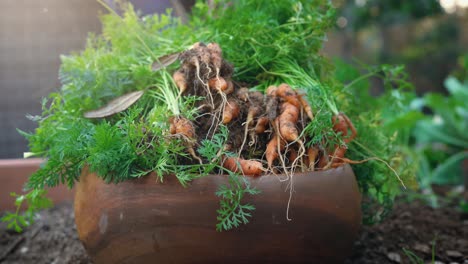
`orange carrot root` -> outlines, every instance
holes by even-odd
[[[296,127],[296,123],[299,115],[299,111],[297,107],[287,102],[284,102],[281,108],[281,115],[277,118],[279,123],[279,130],[280,134],[286,141],[291,142],[297,140],[299,136],[298,131]]]
[[[207,49],[210,51],[211,55],[210,59],[218,74],[220,69],[222,65],[222,51],[220,47],[217,43],[210,43],[207,45]]]
[[[170,130],[171,134],[178,134],[183,136],[190,140],[194,140],[195,136],[195,129],[193,123],[189,120],[183,117],[173,117],[169,120],[171,124]]]
[[[231,122],[231,121],[239,116],[240,112],[240,108],[236,101],[232,99],[230,99],[225,105],[224,111],[223,114],[223,118],[222,122],[223,124],[227,124]]]
[[[233,80],[226,80],[227,84],[227,86],[226,90],[222,91],[227,95],[228,94],[230,94],[234,92],[234,85],[232,81]]]
[[[184,73],[180,70],[178,70],[174,72],[173,77],[175,83],[178,88],[179,88],[180,92],[181,93],[182,93],[186,90],[188,85],[187,86],[187,81],[186,81]]]
[[[334,164],[338,163],[342,163],[342,161],[344,158],[345,154],[347,151],[347,147],[345,146],[338,146],[335,150],[333,154],[333,155],[330,156],[331,159],[330,160],[326,167],[333,167]]]
[[[278,89],[278,87],[274,86],[270,86],[266,89],[265,93],[269,96],[275,97]]]
[[[328,165],[329,161],[328,155],[327,155],[325,150],[324,149],[320,149],[322,150],[319,150],[318,162],[317,163],[317,168],[323,169],[324,168]]]
[[[264,116],[262,117],[260,117],[257,121],[257,123],[255,127],[255,133],[257,134],[261,134],[265,132],[269,123],[269,121],[268,117]]]
[[[183,117],[173,117],[169,119],[170,123],[170,133],[175,135],[179,135],[182,136],[185,141],[186,148],[190,155],[201,163],[202,163],[202,160],[196,154],[195,149],[194,151],[194,146],[196,138],[195,129],[193,123],[189,120]]]
[[[343,113],[339,113],[339,114],[332,117],[333,130],[337,133],[341,133],[343,137],[344,142],[347,143],[351,142],[357,135],[357,132],[353,124],[349,118]],[[348,135],[349,131],[352,133],[349,137]]]
[[[286,84],[281,84],[278,88],[276,92],[276,94],[279,98],[280,97],[285,101],[293,105],[299,109],[301,106],[301,104],[298,98],[298,96],[296,92],[290,86]]]
[[[307,164],[309,169],[313,171],[314,171],[315,167],[316,160],[318,156],[319,152],[319,151],[318,147],[314,146],[311,147],[307,149],[308,164]]]
[[[280,152],[279,154],[278,150],[282,151],[284,150],[286,146],[286,142],[279,137],[275,134],[271,139],[267,145],[265,153],[265,155],[268,165],[269,168],[271,168],[275,160],[279,157]]]
[[[222,77],[217,77],[210,79],[208,82],[209,87],[214,90],[219,92],[223,92],[228,89],[228,84],[224,78]]]
[[[225,158],[223,163],[223,167],[228,170],[237,173],[242,173],[243,175],[250,176],[258,176],[262,174],[265,170],[261,162],[252,160],[246,160],[241,158],[235,157],[228,157],[226,158]]]
[[[300,102],[302,107],[309,118],[311,120],[315,119],[314,118],[312,109],[309,103],[305,97],[304,96],[306,95],[302,94],[300,94],[299,93],[298,98]]]
[[[243,87],[243,88],[238,89],[236,93],[236,96],[241,100],[245,102],[247,102],[249,98],[249,92],[248,88]]]

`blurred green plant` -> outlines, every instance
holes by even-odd
[[[416,146],[422,153],[421,167],[419,175],[421,188],[430,188],[430,184],[449,185],[458,185],[463,183],[463,179],[462,162],[468,158],[468,79],[462,82],[452,76],[446,79],[445,86],[450,95],[446,96],[435,93],[431,93],[427,94],[422,98],[415,102],[422,107],[427,107],[432,113],[432,115],[427,116],[418,122],[413,132]]]
[[[359,120],[356,124],[356,128],[359,132],[359,138],[353,142],[354,148],[350,148],[350,157],[354,160],[361,160],[371,157],[381,157],[388,161],[392,167],[399,168],[398,173],[405,183],[407,189],[417,189],[417,183],[414,179],[417,169],[417,155],[410,147],[411,129],[414,125],[423,115],[418,110],[413,108],[410,102],[416,98],[413,87],[409,82],[404,66],[383,65],[370,67],[358,62],[357,66],[349,64],[340,59],[335,59],[334,64],[336,68],[335,77],[346,85],[339,93],[350,96],[346,103],[353,106],[347,106],[350,115],[355,115]],[[401,193],[397,189],[398,182],[389,180],[396,175],[391,171],[384,169],[385,165],[377,161],[369,161],[374,167],[371,175],[369,171],[369,164],[358,164],[352,167],[356,174],[363,178],[358,182],[363,193],[370,193],[362,207],[365,216],[364,223],[371,224],[380,221],[388,215],[393,205],[394,198]],[[384,91],[378,95],[371,95],[371,83],[374,79],[383,83]],[[389,151],[396,154],[390,157],[384,154]],[[381,127],[377,133],[371,127]],[[371,181],[366,177],[373,177],[379,180]]]
[[[352,23],[350,25],[355,31],[372,24],[388,25],[407,22],[410,20],[415,20],[434,15],[441,14],[443,10],[438,0],[414,0],[410,1],[400,0],[363,0],[359,1],[351,0],[346,0],[342,1],[339,1],[343,15]]]

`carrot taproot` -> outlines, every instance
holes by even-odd
[[[265,170],[261,162],[253,160],[246,160],[239,157],[226,157],[223,162],[222,166],[226,169],[233,172],[238,173],[242,173],[243,175],[250,176],[258,176],[262,174]]]
[[[282,109],[281,114],[277,117],[279,125],[279,130],[280,134],[286,141],[291,142],[298,140],[299,134],[296,125],[297,119],[298,121],[299,112],[298,108],[288,102],[284,102],[281,108]]]
[[[215,68],[218,74],[222,66],[222,51],[220,47],[217,43],[212,42],[207,45],[207,49],[209,50],[211,57],[210,55],[211,62]]]
[[[314,118],[312,109],[308,101],[304,96],[306,95],[302,94],[298,94],[297,98],[298,98],[300,102],[302,107],[309,118],[311,120],[315,119]]]
[[[269,121],[268,117],[264,116],[259,118],[258,119],[255,128],[255,133],[257,134],[261,134],[265,132],[269,123]]]
[[[336,164],[341,163],[343,163],[343,160],[345,155],[347,151],[347,147],[345,146],[339,146],[337,147],[336,147],[333,153],[333,155],[330,155],[330,159],[328,164],[327,164],[326,168],[331,167],[336,167]]]
[[[292,104],[299,109],[301,106],[301,104],[298,98],[296,91],[295,91],[288,85],[283,83],[283,84],[280,85],[276,91],[276,96],[280,97],[281,98],[285,101],[291,104]]]
[[[180,93],[182,93],[187,89],[188,85],[186,80],[185,75],[181,70],[178,70],[173,73],[173,78],[174,82],[179,89]]]
[[[232,81],[233,80],[226,80],[227,84],[227,88],[223,91],[226,95],[230,94],[234,92],[234,85]]]
[[[244,125],[245,125],[244,134],[244,138],[242,143],[239,149],[239,156],[242,151],[247,139],[249,127],[250,125],[253,121],[256,115],[257,116],[259,112],[260,114],[261,108],[257,105],[251,105],[248,112],[246,121]]]
[[[275,160],[279,157],[280,153],[280,152],[284,150],[286,146],[286,142],[279,137],[279,136],[275,134],[268,143],[266,148],[265,155],[268,165],[269,168],[271,168]]]
[[[178,134],[183,136],[192,141],[195,137],[195,129],[193,123],[189,120],[183,117],[179,116],[175,117],[173,117],[169,119],[170,123],[171,123],[172,127],[169,131],[173,134]]]
[[[349,143],[357,136],[357,132],[353,124],[347,115],[343,113],[338,114],[333,116],[332,119],[333,128],[332,128],[335,133],[340,133],[342,137],[345,144]],[[331,153],[330,158],[327,164],[324,168],[336,167],[343,163],[343,160],[347,151],[347,145],[337,145],[339,144],[333,146]]]
[[[224,108],[222,122],[223,124],[227,124],[231,122],[231,121],[239,116],[240,112],[240,108],[237,102],[233,99],[229,99],[226,103]]]
[[[315,166],[316,160],[318,156],[319,152],[319,148],[316,146],[312,146],[307,149],[308,166],[309,170],[313,171],[315,170]]]
[[[276,96],[276,95],[278,88],[278,87],[271,85],[273,86],[269,86],[265,91],[266,95],[271,96]]]
[[[281,106],[280,115],[279,117],[281,122],[281,118],[285,119],[291,122],[295,123],[298,121],[299,115],[299,109],[295,106],[294,105],[289,103],[290,102],[284,102]]]
[[[342,136],[345,143],[349,143],[350,142],[357,136],[357,132],[353,124],[347,115],[343,113],[339,113],[338,115],[334,115],[332,118],[333,130],[337,133],[341,133]],[[352,135],[348,136],[348,134],[350,131]]]
[[[249,95],[249,89],[245,87],[241,87],[243,88],[238,89],[236,93],[236,96],[241,100],[245,102],[247,102],[249,98],[248,93]]]
[[[208,81],[208,84],[210,88],[218,92],[223,92],[228,89],[228,84],[226,80],[222,77],[214,77]]]
[[[318,156],[316,162],[316,167],[319,169],[323,169],[327,166],[329,162],[329,158],[327,152],[328,151],[324,148],[319,146],[318,148],[319,148]]]
[[[280,131],[281,135],[286,141],[291,142],[295,141],[297,140],[299,136],[298,131],[295,125],[291,122],[280,122]]]
[[[278,115],[278,109],[279,101],[277,97],[275,96],[270,96],[268,95],[266,99],[266,111],[269,121],[272,122],[275,120]]]
[[[176,135],[180,136],[184,139],[187,150],[192,157],[196,159],[202,164],[201,158],[197,156],[194,147],[196,139],[195,128],[192,122],[184,117],[178,116],[177,117],[173,117],[169,119],[170,123],[170,133]]]

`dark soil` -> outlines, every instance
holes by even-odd
[[[423,259],[423,263],[431,263],[432,253],[432,242],[435,241],[435,263],[468,263],[468,220],[463,220],[461,215],[455,207],[449,207],[438,209],[433,209],[418,202],[409,204],[403,203],[396,205],[394,212],[384,223],[370,227],[363,227],[360,237],[355,243],[353,255],[347,260],[345,264],[388,263],[415,263],[410,261],[408,254],[414,254]],[[70,204],[64,204],[52,209],[42,212],[37,222],[22,234],[11,231],[7,231],[4,223],[0,224],[0,263],[91,263],[77,237],[72,208]],[[407,249],[410,253],[405,253],[402,249]]]
[[[39,263],[57,264],[68,263],[75,263],[79,264],[92,263],[88,257],[82,245],[78,239],[74,219],[74,213],[71,204],[63,204],[51,209],[43,211],[39,214],[35,223],[21,234],[6,229],[6,223],[0,223],[0,263]]]
[[[448,264],[463,263],[468,263],[468,220],[464,220],[461,214],[456,207],[449,207],[434,209],[419,202],[407,203],[401,202],[395,206],[391,216],[382,223],[378,225],[363,227],[359,238],[354,245],[353,255],[346,262],[346,264],[359,263],[359,264],[376,263],[434,263],[439,264],[444,263]],[[409,255],[414,255],[423,260],[423,262],[412,262]],[[434,255],[434,262],[432,262],[432,248],[435,240]]]

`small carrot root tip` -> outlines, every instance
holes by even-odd
[[[264,172],[266,171],[263,167],[262,163],[258,161],[254,160],[246,160],[239,157],[226,157],[223,162],[222,166],[226,169],[235,173],[241,173],[246,176],[259,176]]]

